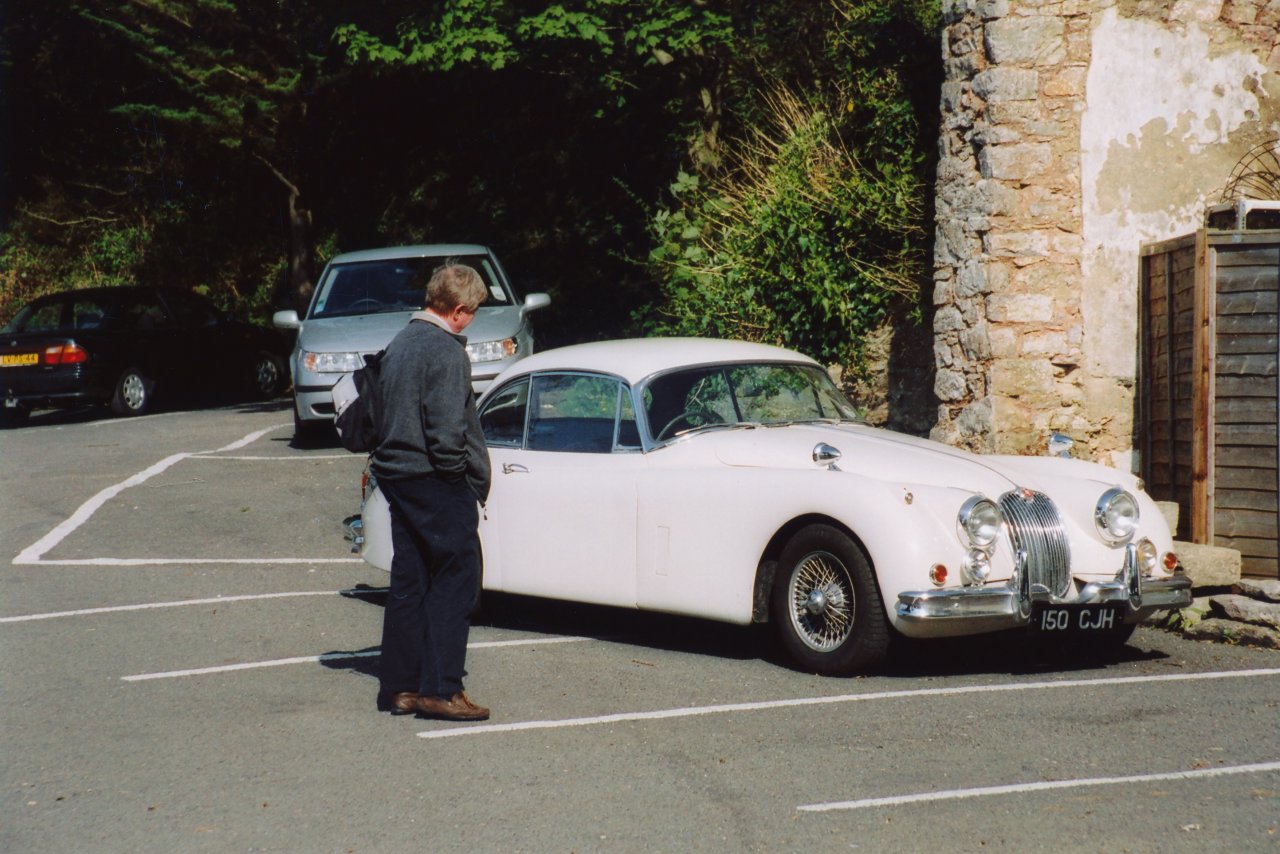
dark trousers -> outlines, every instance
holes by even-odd
[[[389,503],[394,554],[390,574],[390,589],[385,608],[380,667],[381,692],[384,696],[405,691],[447,698],[462,690],[470,616],[479,590],[481,566],[477,500],[465,482],[449,483],[430,476],[378,481]]]

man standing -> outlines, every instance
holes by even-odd
[[[463,332],[487,294],[478,272],[465,265],[447,264],[435,271],[427,286],[426,305],[389,344],[381,361],[379,439],[370,467],[390,507],[393,556],[382,638],[379,708],[394,713],[467,721],[488,719],[490,711],[471,702],[463,688],[470,614],[480,585],[481,558],[478,531],[478,505],[486,501],[490,484],[490,462],[477,416]]]

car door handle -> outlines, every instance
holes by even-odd
[[[504,463],[502,467],[503,474],[522,473],[529,473],[529,469],[525,466],[521,464]]]

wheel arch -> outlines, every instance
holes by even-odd
[[[849,537],[865,556],[874,577],[875,566],[868,549],[862,538],[846,524],[833,516],[821,513],[810,513],[793,518],[777,530],[767,544],[758,561],[753,588],[752,623],[769,623],[770,598],[778,560],[787,543],[802,529],[813,524],[824,524],[837,530]]]

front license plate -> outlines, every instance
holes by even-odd
[[[1030,625],[1032,632],[1050,634],[1068,634],[1102,632],[1118,629],[1122,624],[1122,608],[1116,605],[1070,605],[1064,606],[1041,605],[1033,607]]]
[[[12,367],[32,365],[38,364],[39,353],[21,353],[19,354],[10,354],[0,355],[0,367]]]

